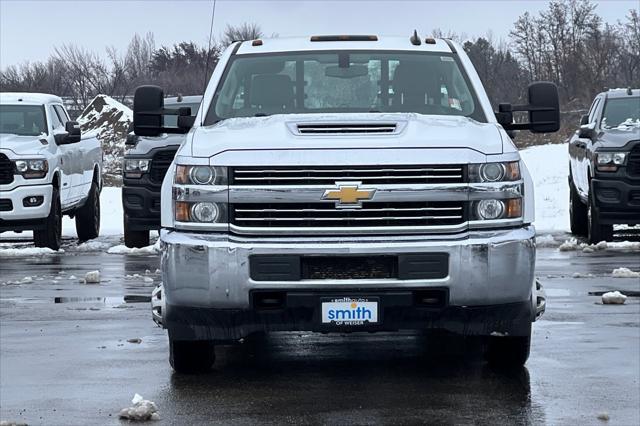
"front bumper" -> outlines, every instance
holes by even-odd
[[[640,224],[640,180],[627,181],[623,180],[594,178],[591,182],[591,193],[594,195],[595,205],[598,211],[600,222],[604,224],[627,224],[631,225]]]
[[[375,329],[429,328],[441,325],[449,329],[463,326],[472,319],[466,316],[476,308],[512,312],[509,306],[520,306],[502,322],[505,330],[513,323],[512,334],[523,333],[523,324],[530,324],[536,314],[534,274],[535,258],[535,228],[529,226],[510,230],[475,232],[447,239],[426,236],[323,238],[241,238],[223,234],[191,233],[163,230],[161,236],[165,312],[163,322],[170,331],[183,335],[202,336],[212,332],[216,335],[239,338],[251,331],[262,330],[267,323],[280,330],[317,329],[313,326],[318,304],[316,299],[322,295],[379,296],[385,321]],[[255,281],[250,278],[249,257],[253,255],[296,255],[313,256],[386,255],[407,253],[447,253],[449,259],[448,276],[436,279],[311,279],[296,281]],[[286,301],[277,317],[259,312],[252,302],[255,292],[281,292]],[[437,289],[446,292],[446,302],[436,310],[440,315],[436,321],[433,308],[415,307],[415,293]],[[499,331],[486,328],[486,321],[477,321],[479,325],[471,333]],[[483,314],[479,318],[494,318]]]
[[[21,224],[29,224],[38,222],[38,220],[46,218],[49,214],[51,205],[52,191],[52,186],[48,184],[46,185],[37,185],[19,186],[9,190],[0,189],[0,203],[3,207],[0,212],[0,231],[32,229],[32,227],[24,228]],[[37,206],[31,207],[25,207],[23,203],[24,199],[33,196],[42,197],[42,203]]]

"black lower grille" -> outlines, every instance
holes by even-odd
[[[335,207],[334,203],[276,203],[254,204],[230,204],[231,223],[237,226],[246,227],[274,227],[278,228],[289,227],[297,228],[312,227],[386,227],[409,226],[441,226],[462,224],[466,219],[465,202],[397,202],[393,203],[365,202],[361,209],[340,209]]]
[[[153,157],[151,164],[150,175],[150,179],[154,182],[158,183],[162,183],[167,171],[171,164],[175,156],[177,149],[168,149],[157,152]]]
[[[302,279],[392,279],[398,277],[398,267],[397,257],[393,256],[365,256],[361,257],[303,257],[301,271],[302,275]]]
[[[13,164],[6,155],[0,153],[0,184],[8,184],[12,183],[14,179],[14,175]]]
[[[640,176],[640,142],[638,142],[630,152],[627,164],[627,171],[629,175],[636,177]]]
[[[12,211],[13,209],[12,201],[9,199],[0,199],[0,211]]]

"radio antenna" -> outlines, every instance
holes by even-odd
[[[211,48],[213,28],[214,24],[215,11],[216,7],[216,0],[213,0],[212,7],[210,27],[210,31],[208,43],[208,47],[206,61],[204,76],[204,80],[202,93],[204,94],[207,85],[208,69],[209,65]]]

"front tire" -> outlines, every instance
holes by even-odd
[[[588,222],[587,213],[588,207],[582,202],[572,181],[572,177],[570,175],[569,180],[570,202],[569,208],[570,218],[570,228],[573,235],[586,236],[588,232]]]
[[[613,225],[601,224],[598,212],[593,199],[593,195],[590,195],[589,199],[588,214],[588,240],[589,244],[596,244],[602,241],[611,241],[613,238]]]
[[[77,235],[80,242],[83,242],[98,237],[100,228],[100,199],[98,187],[96,183],[92,182],[90,191],[87,199],[84,205],[77,210],[75,219]]]
[[[490,365],[501,368],[514,368],[523,366],[527,361],[530,355],[531,335],[531,330],[527,336],[489,336],[485,353],[485,358]]]
[[[209,371],[212,367],[215,360],[215,346],[212,341],[181,341],[172,339],[169,335],[170,357],[170,363],[172,367],[177,373],[188,374],[201,373]]]
[[[129,220],[128,216],[125,213],[124,218],[124,238],[125,246],[129,248],[140,248],[148,246],[150,243],[150,230],[135,231],[130,229]]]
[[[51,207],[49,215],[45,220],[45,227],[41,230],[35,230],[33,231],[35,247],[46,247],[56,251],[59,250],[61,243],[62,215],[59,192],[58,188],[53,188],[52,195]]]

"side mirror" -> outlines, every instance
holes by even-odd
[[[580,126],[582,126],[588,124],[589,117],[587,116],[589,115],[582,115],[581,118],[580,122]]]
[[[590,124],[585,124],[580,126],[578,133],[578,137],[580,138],[584,138],[591,139],[595,136],[595,123],[588,123]]]
[[[81,131],[79,123],[75,121],[67,121],[65,125],[65,131],[67,132],[66,143],[76,143],[81,141]]]
[[[192,126],[194,121],[184,120],[183,117],[190,115],[190,107],[183,107],[176,109],[164,109],[164,94],[162,89],[157,86],[146,85],[137,88],[134,95],[133,122],[133,130],[136,135],[140,136],[153,137],[158,136],[163,133],[187,133]],[[178,116],[178,128],[169,128],[163,127],[163,115],[174,115]]]
[[[531,84],[528,89],[528,94],[529,104],[523,105],[499,104],[499,110],[496,114],[497,121],[507,130],[529,130],[533,133],[546,133],[558,131],[560,126],[559,101],[557,86],[553,83],[549,82],[537,82]],[[513,123],[513,111],[527,111],[529,116],[529,123]]]

